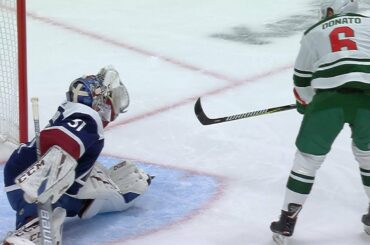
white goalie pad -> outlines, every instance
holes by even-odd
[[[13,245],[37,245],[41,244],[41,235],[39,217],[31,220],[21,227],[15,231],[9,232],[7,236],[2,244]],[[62,208],[58,207],[53,210],[52,216],[53,224],[52,222],[53,231],[55,231],[54,236],[54,241],[56,241],[56,244],[61,244],[62,236],[62,229],[64,220],[66,216],[66,210]],[[49,244],[48,242],[43,244]]]
[[[109,196],[119,195],[120,191],[118,187],[109,177],[108,169],[101,165],[100,163],[96,162],[85,183],[83,187],[79,191],[75,197],[79,199],[94,199],[98,198],[103,199],[107,199],[111,197]]]
[[[25,193],[24,196],[25,200],[30,203],[45,203],[49,198],[53,204],[64,194],[73,183],[75,179],[75,169],[77,165],[76,160],[61,148],[58,146],[53,146],[43,155],[41,159],[36,162],[18,176],[15,181]]]
[[[80,191],[76,197],[82,199],[93,199],[89,206],[85,209],[81,216],[84,219],[90,218],[99,213],[113,212],[126,210],[133,205],[137,197],[144,193],[150,184],[151,177],[142,170],[138,169],[132,162],[124,161],[108,169],[97,162],[84,186],[80,190]]]

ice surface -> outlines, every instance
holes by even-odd
[[[249,245],[272,244],[269,223],[278,217],[282,204],[285,185],[295,150],[294,142],[301,118],[295,110],[210,126],[201,126],[192,111],[196,98],[202,96],[203,107],[211,118],[293,103],[292,86],[292,66],[299,47],[299,41],[304,28],[317,20],[317,1],[260,0],[256,1],[228,0],[159,0],[155,1],[137,0],[114,1],[82,0],[76,1],[56,0],[50,1],[34,0],[28,2],[28,33],[29,95],[40,97],[41,123],[45,125],[63,98],[70,81],[83,74],[96,73],[103,65],[112,64],[120,71],[131,96],[130,110],[108,128],[106,135],[105,155],[139,160],[143,162],[156,163],[174,171],[166,171],[165,176],[171,176],[175,186],[182,182],[174,177],[179,169],[224,179],[223,189],[202,211],[152,232],[121,239],[114,243],[108,243],[110,235],[105,228],[114,216],[97,218],[103,232],[91,231],[91,237],[107,238],[106,242],[99,240],[96,244],[163,245]],[[370,238],[362,232],[361,216],[366,210],[368,201],[362,188],[358,168],[350,149],[350,131],[346,127],[335,142],[332,150],[318,174],[314,188],[301,213],[291,244],[310,245],[322,244],[326,245],[369,244]],[[14,221],[5,199],[1,198],[2,223],[9,220],[7,228]],[[145,198],[145,208],[159,208],[149,193]],[[369,13],[369,1],[363,1],[362,13]],[[178,206],[189,201],[186,196],[179,195]],[[73,226],[85,233],[90,232],[75,222]],[[66,223],[66,234],[72,230]],[[112,234],[119,228],[111,226]],[[34,128],[30,120],[30,132]],[[7,159],[3,153],[0,159]]]

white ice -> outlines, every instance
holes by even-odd
[[[106,143],[104,154],[130,158],[219,176],[224,179],[223,191],[208,207],[185,221],[124,242],[129,245],[159,244],[164,245],[253,245],[272,244],[269,224],[278,217],[282,204],[286,181],[290,170],[295,149],[294,142],[302,118],[295,110],[210,126],[202,126],[195,117],[193,109],[196,98],[201,97],[205,111],[212,118],[294,103],[292,92],[292,69],[302,31],[297,31],[285,37],[267,38],[272,43],[265,45],[255,45],[212,38],[214,33],[232,33],[232,27],[244,26],[255,32],[266,32],[269,24],[278,22],[293,16],[309,15],[312,23],[316,21],[316,1],[261,0],[257,1],[229,0],[124,0],[77,0],[33,0],[28,2],[28,64],[29,96],[39,96],[41,112],[41,124],[45,125],[63,98],[70,81],[83,74],[96,73],[103,65],[112,64],[120,71],[131,96],[131,104],[128,112],[120,117],[106,132]],[[291,244],[307,245],[320,244],[329,245],[370,244],[370,237],[364,234],[360,220],[368,205],[360,179],[358,167],[351,153],[350,131],[347,126],[335,142],[332,150],[318,174],[314,188],[301,213]],[[30,133],[32,137],[33,126],[30,119]]]

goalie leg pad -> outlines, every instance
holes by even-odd
[[[5,245],[35,245],[40,244],[41,240],[40,237],[40,233],[39,218],[34,218],[24,225],[15,231],[10,233],[5,239],[4,242]],[[53,212],[53,223],[52,225],[55,232],[55,238],[56,244],[60,244],[62,237],[63,223],[66,215],[66,211],[62,208],[56,208]]]
[[[150,184],[151,177],[142,170],[137,168],[132,162],[124,161],[108,169],[97,163],[94,167],[84,186],[80,190],[76,198],[87,199],[93,199],[80,215],[80,217],[84,219],[92,217],[99,213],[122,211],[127,209],[133,205],[137,197],[144,193]]]
[[[7,196],[10,203],[12,207],[16,212],[16,229],[26,224],[29,219],[37,217],[38,215],[37,205],[34,203],[30,204],[23,199],[24,192],[20,189],[9,192],[7,192]],[[60,207],[66,209],[68,217],[73,217],[77,215],[83,205],[84,200],[77,199],[65,194],[54,204],[53,203],[53,208]]]

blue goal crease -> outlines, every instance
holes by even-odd
[[[219,179],[213,176],[201,173],[195,173],[184,169],[172,168],[154,164],[134,161],[137,165],[150,175],[155,176],[150,187],[144,195],[140,196],[133,207],[123,212],[111,213],[98,215],[90,220],[81,220],[77,218],[68,218],[64,226],[63,238],[63,244],[67,245],[78,244],[98,244],[129,239],[143,235],[151,232],[160,230],[186,219],[212,201],[218,193],[221,184]],[[6,193],[0,192],[0,238],[3,238],[15,222],[15,213],[7,202]],[[116,157],[100,156],[99,162],[108,167],[112,166],[122,161],[122,159]],[[3,183],[3,166],[0,166],[0,178]]]

